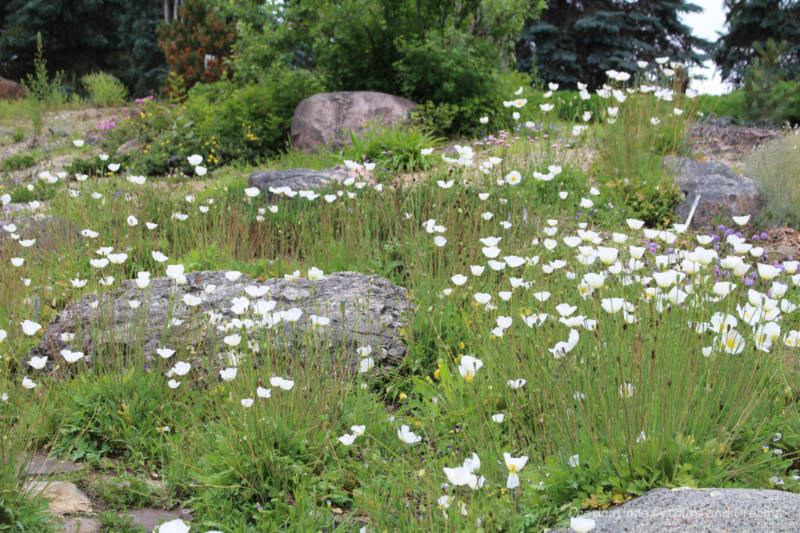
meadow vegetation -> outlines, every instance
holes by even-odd
[[[20,460],[34,448],[99,469],[111,458],[132,479],[127,489],[99,482],[92,491],[117,510],[148,504],[188,506],[193,512],[192,530],[238,532],[287,530],[532,531],[563,525],[580,512],[621,503],[656,487],[753,487],[797,491],[800,430],[796,347],[800,276],[797,261],[774,261],[759,244],[759,221],[744,215],[696,235],[672,215],[680,195],[660,168],[662,155],[689,153],[686,130],[698,117],[697,100],[673,90],[679,83],[665,58],[634,77],[616,71],[599,91],[563,91],[509,74],[492,106],[461,102],[457,110],[428,105],[410,126],[374,130],[341,151],[298,154],[285,146],[286,120],[299,100],[319,89],[314,77],[297,70],[275,85],[233,85],[227,80],[193,87],[182,104],[146,99],[128,104],[126,115],[95,146],[71,138],[65,175],[43,170],[32,183],[0,183],[3,205],[24,203],[25,212],[55,214],[72,228],[54,248],[32,241],[24,226],[5,222],[0,234],[0,530],[44,532],[51,528],[44,501],[21,496]],[[78,345],[52,362],[29,356],[48,324],[67,303],[88,294],[112,293],[122,280],[162,277],[180,264],[186,272],[212,269],[244,273],[254,281],[349,271],[379,275],[407,289],[412,306],[401,332],[408,352],[399,367],[384,367],[375,347],[361,346],[361,372],[318,372],[330,355],[323,347],[299,353],[270,344],[268,328],[241,328],[229,344],[235,358],[203,358],[177,339],[166,339],[162,359],[148,362],[133,342],[124,353],[112,345],[87,354]],[[351,179],[303,197],[271,196],[247,187],[247,174],[258,168],[324,168],[346,164]],[[766,159],[788,180],[797,150],[791,134]],[[120,159],[109,154],[127,139],[139,138],[144,148]],[[3,161],[2,171],[37,164],[23,156]],[[151,490],[135,480],[152,476],[165,480],[162,490]],[[111,515],[102,516],[107,531],[129,527]],[[255,302],[247,301],[241,318],[257,318]],[[133,307],[147,301],[149,284],[144,282]],[[425,47],[409,41],[405,49],[412,58]],[[473,135],[446,139],[446,132],[469,131]],[[175,374],[181,361],[192,368]]]

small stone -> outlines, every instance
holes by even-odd
[[[346,168],[341,166],[329,169],[321,170],[297,169],[252,172],[248,180],[248,186],[257,188],[270,197],[276,196],[269,190],[287,187],[295,191],[318,189],[330,184],[340,182],[347,178],[348,172]],[[293,198],[300,198],[298,195]]]
[[[33,496],[39,495],[49,500],[49,508],[51,513],[61,515],[79,513],[87,513],[92,511],[92,504],[88,497],[74,483],[63,481],[35,481],[26,483],[25,490]]]
[[[118,147],[115,152],[115,156],[122,157],[126,156],[133,152],[139,151],[142,149],[142,145],[139,140],[134,138],[127,141]]]
[[[61,529],[62,533],[95,533],[100,531],[102,527],[101,523],[98,519],[83,517],[71,517],[69,518],[65,518],[62,524]]]
[[[67,473],[81,470],[84,465],[65,460],[54,459],[42,454],[34,453],[24,468],[24,474],[32,476],[42,476]]]
[[[685,222],[698,195],[700,199],[691,222],[692,228],[700,228],[711,224],[714,217],[720,215],[729,217],[747,214],[758,215],[763,204],[760,194],[753,181],[732,171],[729,167],[720,163],[712,162],[703,163],[692,159],[672,156],[667,156],[664,160],[664,167],[675,174],[674,182],[681,190],[686,198],[674,210],[681,222]]]

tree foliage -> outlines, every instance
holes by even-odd
[[[209,6],[202,0],[188,0],[180,6],[180,15],[179,19],[159,27],[158,32],[160,38],[159,45],[164,52],[170,67],[170,73],[177,77],[177,84],[171,84],[168,88],[171,94],[189,89],[199,82],[211,82],[219,80],[225,72],[224,58],[230,55],[235,38],[235,32],[233,24],[226,21],[217,10]]]
[[[548,0],[548,6],[538,20],[529,20],[524,27],[521,39],[517,44],[517,69],[536,73],[543,82],[556,82],[567,88],[575,88],[578,81],[585,83],[593,90],[606,82],[605,70],[636,72],[638,60],[651,62],[657,57],[666,56],[675,61],[699,64],[705,57],[703,51],[709,50],[710,43],[692,36],[691,29],[680,21],[680,13],[700,11],[699,7],[684,0],[632,1],[624,0]]]
[[[51,68],[65,72],[65,84],[74,89],[78,87],[78,80],[85,74],[95,71],[106,71],[120,78],[135,96],[143,96],[155,89],[166,72],[163,55],[157,50],[155,30],[161,19],[161,5],[155,2],[130,2],[123,0],[9,0],[0,4],[2,31],[0,38],[0,75],[14,79],[21,79],[28,73],[32,72],[37,32],[41,33],[44,46],[44,54]]]
[[[778,61],[790,79],[800,79],[800,3],[796,0],[725,0],[727,29],[718,42],[713,54],[714,60],[721,69],[722,77],[737,84],[744,83],[748,67],[759,54],[754,42],[763,48],[770,37],[777,43],[786,42]]]

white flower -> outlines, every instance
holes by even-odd
[[[111,172],[115,172],[120,169],[120,164],[118,163],[110,163],[112,164],[108,164],[108,168]]]
[[[240,400],[241,405],[245,408],[248,408],[252,406],[254,402],[254,399],[250,398],[245,398]]]
[[[295,383],[293,380],[289,380],[278,376],[270,377],[270,382],[271,386],[279,388],[283,390],[290,390],[294,387]]]
[[[256,187],[250,187],[245,189],[244,190],[244,191],[247,197],[252,198],[256,197],[260,194],[260,190]]]
[[[504,420],[505,416],[503,413],[499,413],[491,416],[492,421],[496,423],[502,423]]]
[[[169,372],[174,375],[180,376],[184,376],[189,372],[191,368],[191,364],[183,361],[178,361],[172,368]]]
[[[307,276],[309,280],[319,280],[323,279],[324,275],[324,272],[320,269],[316,267],[311,267],[307,272]]]
[[[525,379],[518,379],[514,380],[509,380],[506,382],[507,386],[508,386],[513,389],[517,389],[522,387],[527,383]]]
[[[481,360],[469,355],[463,355],[460,360],[458,370],[461,375],[465,380],[470,381],[473,379],[479,369],[483,366],[483,362]]]
[[[410,430],[408,425],[401,425],[401,428],[397,432],[398,438],[405,443],[410,444],[416,444],[422,440],[421,436],[417,435]]]
[[[257,389],[256,394],[257,392],[257,397],[260,398],[264,399],[271,398],[271,389],[267,389],[259,386]]]
[[[195,174],[201,177],[204,176],[207,172],[207,168],[199,165],[195,167]]]
[[[350,434],[345,434],[337,438],[339,442],[345,446],[349,446],[352,445],[356,438],[356,435]]]
[[[528,460],[528,456],[523,456],[516,458],[512,457],[507,451],[503,455],[506,466],[509,471],[506,488],[513,489],[519,487],[519,478],[517,473],[524,468]]]
[[[359,366],[359,373],[365,373],[372,369],[375,365],[375,360],[371,357],[366,357],[361,360]]]
[[[236,377],[238,370],[236,367],[230,367],[219,371],[220,376],[223,381],[232,381]]]
[[[193,307],[201,304],[203,300],[199,297],[191,294],[185,294],[183,297],[183,303],[189,307]]]
[[[20,323],[24,334],[28,336],[33,336],[43,327],[38,323],[27,319]]]
[[[84,357],[84,353],[79,351],[74,352],[68,349],[61,349],[60,353],[67,363],[72,363],[76,362]]]
[[[189,533],[190,529],[190,526],[186,524],[183,520],[179,519],[175,519],[170,521],[162,523],[161,525],[154,528],[153,533]]]
[[[580,460],[579,455],[575,454],[577,455],[570,456],[568,460],[568,463],[570,467],[575,468],[579,466],[580,462]]]
[[[438,247],[442,247],[446,245],[447,241],[445,237],[441,235],[438,235],[434,237],[434,244]]]
[[[33,357],[28,361],[28,365],[37,370],[40,370],[45,367],[46,363],[47,363],[48,357],[44,356],[45,357]]]
[[[193,154],[189,156],[188,155],[187,160],[191,166],[196,166],[203,162],[203,158],[201,155],[197,154]]]
[[[29,390],[34,388],[38,385],[36,383],[26,376],[26,377],[23,378],[22,383],[22,387]]]

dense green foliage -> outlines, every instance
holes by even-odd
[[[37,32],[41,32],[44,44],[44,52],[53,70],[64,70],[65,84],[70,90],[78,90],[80,77],[88,73],[99,70],[111,73],[122,80],[134,96],[143,96],[157,89],[160,78],[166,74],[163,56],[157,49],[155,30],[160,20],[159,4],[150,1],[145,5],[119,0],[82,0],[66,2],[52,2],[48,0],[10,0],[0,7],[6,17],[0,43],[0,75],[17,80],[32,70]]]
[[[238,35],[232,67],[236,79],[248,80],[259,79],[262,72],[277,64],[307,69],[321,78],[327,90],[372,90],[402,95],[420,103],[431,101],[434,106],[446,105],[450,120],[443,133],[464,132],[473,129],[479,116],[498,114],[497,104],[509,85],[504,74],[513,64],[513,43],[521,29],[524,16],[536,16],[543,3],[538,0],[475,1],[452,4],[429,0],[421,1],[371,0],[367,2],[348,0],[343,2],[268,3],[267,8],[261,8],[262,2],[219,3],[220,9],[236,18]]]
[[[165,55],[170,68],[171,77],[167,88],[169,95],[181,99],[185,96],[185,92],[199,82],[215,82],[225,75],[224,59],[230,54],[234,39],[233,25],[224,20],[216,10],[209,7],[204,0],[188,0],[180,6],[180,19],[168,25],[159,26],[159,45]]]
[[[745,103],[745,116],[749,121],[764,124],[780,124],[787,121],[797,124],[800,120],[800,80],[794,81],[787,79],[791,74],[782,66],[782,59],[788,47],[785,41],[779,44],[769,38],[763,46],[757,42],[752,45],[758,54],[752,61],[746,72],[744,83]]]
[[[779,43],[785,41],[787,46],[782,51],[778,62],[787,72],[791,80],[800,76],[800,3],[790,0],[725,0],[727,29],[725,34],[720,37],[713,54],[713,59],[721,69],[722,77],[738,84],[744,83],[748,67],[759,54],[755,47],[754,42],[764,46],[769,38]]]
[[[128,93],[127,89],[118,78],[108,73],[97,72],[84,76],[81,81],[88,94],[90,101],[96,105],[101,107],[120,106],[124,104]]]
[[[709,43],[693,36],[690,28],[681,22],[679,14],[701,10],[686,0],[662,0],[654,2],[635,2],[612,0],[585,2],[578,0],[551,0],[539,19],[534,18],[527,21],[517,48],[517,69],[533,72],[543,82],[555,82],[566,88],[575,89],[578,82],[585,83],[592,91],[607,81],[606,71],[611,69],[619,71],[637,72],[637,60],[651,62],[657,57],[668,57],[674,61],[699,64],[705,58],[701,51],[709,49]]]

